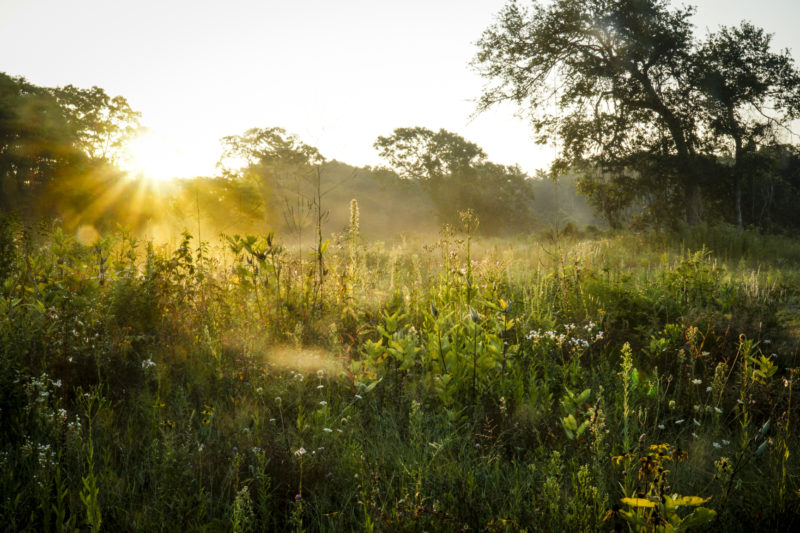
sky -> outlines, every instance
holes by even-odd
[[[282,127],[318,148],[325,157],[359,166],[381,164],[373,145],[378,135],[389,135],[397,127],[421,126],[454,131],[484,148],[492,162],[519,165],[529,173],[548,166],[555,148],[534,145],[530,128],[511,105],[502,106],[472,118],[484,82],[468,65],[477,50],[475,43],[507,0],[86,0],[0,0],[0,71],[42,86],[102,87],[108,94],[124,96],[135,110],[142,112],[142,122],[150,131],[137,148],[164,172],[183,176],[213,175],[220,152],[219,138],[255,127]],[[795,31],[800,15],[800,0],[696,0],[697,14],[694,19],[698,34],[746,19],[774,34],[774,47],[791,49],[800,61],[800,32]]]

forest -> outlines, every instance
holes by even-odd
[[[775,51],[770,34],[748,22],[701,34],[693,26],[694,9],[664,0],[511,0],[476,37],[471,66],[487,82],[476,99],[476,114],[510,103],[528,120],[536,143],[554,145],[557,155],[550,168],[530,175],[517,166],[493,162],[482,147],[452,131],[405,124],[373,140],[382,165],[356,166],[331,158],[283,127],[266,124],[219,138],[221,156],[213,175],[157,180],[131,167],[129,146],[142,132],[142,114],[101,87],[41,87],[13,74],[0,74],[0,521],[6,531],[659,531],[791,531],[800,524],[800,413],[792,401],[800,360],[800,152],[794,133],[800,118],[800,75],[789,50]]]

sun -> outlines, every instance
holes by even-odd
[[[181,177],[187,177],[189,167],[187,154],[168,139],[162,135],[149,131],[131,141],[126,149],[127,155],[123,163],[122,167],[136,177],[143,177],[154,182],[162,182]]]

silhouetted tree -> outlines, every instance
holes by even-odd
[[[735,28],[722,27],[718,32],[709,35],[696,52],[694,63],[694,82],[702,91],[700,100],[709,129],[713,136],[712,143],[719,157],[730,157],[734,161],[730,173],[732,183],[735,220],[740,229],[744,226],[742,203],[743,185],[747,174],[754,175],[760,165],[770,165],[759,152],[759,148],[778,143],[789,123],[800,116],[800,76],[788,51],[777,53],[770,50],[771,35],[746,22]]]

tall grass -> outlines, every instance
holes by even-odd
[[[540,241],[531,239],[481,240],[470,233],[477,221],[465,217],[465,232],[447,228],[437,237],[409,237],[392,244],[362,242],[354,204],[349,229],[313,262],[285,247],[277,235],[232,236],[199,245],[188,233],[170,249],[120,233],[83,245],[56,227],[36,232],[5,220],[0,227],[0,355],[0,472],[0,511],[8,530],[145,530],[476,531],[652,529],[669,522],[675,529],[704,526],[724,530],[777,529],[793,522],[798,512],[796,412],[791,403],[797,362],[798,278],[792,262],[800,244],[790,239],[746,234],[716,239],[714,228],[683,237],[645,234]]]

